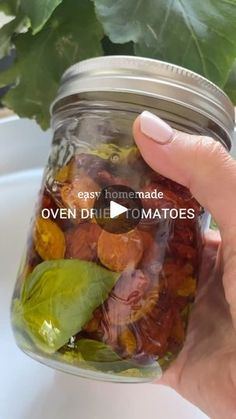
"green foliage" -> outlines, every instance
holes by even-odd
[[[235,105],[236,103],[236,59],[229,75],[228,81],[227,82],[225,86],[225,91],[231,98],[231,99]]]
[[[14,19],[8,23],[3,26],[0,30],[0,37],[1,41],[0,46],[0,58],[2,58],[10,53],[10,51],[12,47],[12,34],[15,33],[15,34],[20,33],[23,28],[26,27],[28,20],[25,16],[20,14]]]
[[[90,319],[94,310],[104,302],[119,277],[119,273],[109,271],[93,263],[79,260],[59,260],[43,262],[36,267],[26,280],[20,299],[20,301],[16,300],[13,305],[13,325],[22,326],[37,347],[48,353],[53,353],[63,346],[71,336],[80,332],[82,328]]]
[[[32,29],[33,33],[34,34],[41,30],[52,14],[53,12],[56,8],[62,1],[63,0],[42,0],[38,1],[26,0],[22,0],[21,3],[22,9],[24,13],[28,16],[31,22]]]
[[[133,41],[135,45],[135,54],[143,56],[156,58],[190,68],[222,86],[226,82],[229,71],[233,64],[236,53],[236,0],[207,0],[203,1],[189,0],[178,0],[170,2],[163,0],[147,0],[143,1],[131,0],[94,0],[98,17],[102,22],[106,33],[114,43],[120,43]]]
[[[20,1],[21,0],[0,0],[0,11],[1,11],[8,15],[16,16],[17,13],[19,9]]]
[[[26,33],[20,34],[15,38],[14,42],[17,52],[17,57],[13,66],[8,70],[0,74],[0,85],[5,85],[9,83],[15,83],[15,86],[7,94],[4,99],[4,103],[10,108],[14,110],[19,116],[26,117],[35,118],[40,125],[45,129],[49,127],[49,110],[50,104],[56,94],[60,79],[66,68],[79,60],[103,54],[100,42],[103,36],[103,32],[100,24],[96,19],[92,4],[89,0],[77,0],[74,6],[74,0],[68,0],[59,6],[51,18],[41,31],[33,36],[31,30]]]
[[[49,126],[49,106],[55,96],[62,73],[69,66],[82,59],[106,54],[133,54],[160,59],[181,65],[205,76],[225,89],[236,104],[236,72],[234,64],[236,57],[236,0],[177,0],[173,1],[159,0],[36,0],[0,0],[0,11],[16,16],[16,20],[5,26],[0,32],[0,57],[8,53],[11,48],[16,48],[16,59],[12,68],[0,76],[0,85],[13,82],[16,86],[8,92],[4,100],[5,104],[21,116],[35,118],[44,129]],[[20,34],[23,15],[30,23],[26,29],[26,33]]]

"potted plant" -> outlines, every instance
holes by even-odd
[[[44,130],[49,126],[49,106],[56,93],[61,75],[67,67],[80,60],[101,55],[120,54],[139,55],[159,59],[181,65],[203,75],[224,89],[234,103],[236,103],[236,0],[214,0],[201,1],[185,0],[176,0],[169,2],[161,0],[46,0],[0,0],[0,11],[12,16],[12,20],[0,29],[0,58],[6,56],[14,49],[15,60],[9,69],[0,73],[0,86],[12,85],[3,100],[4,105],[12,109],[20,116],[35,119]]]

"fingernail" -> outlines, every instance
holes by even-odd
[[[157,116],[152,113],[148,111],[145,111],[141,113],[140,118],[140,126],[142,133],[151,138],[157,142],[161,144],[164,144],[170,141],[170,140],[173,135],[173,131],[170,125],[169,125]]]

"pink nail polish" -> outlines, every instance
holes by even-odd
[[[170,141],[170,140],[173,135],[173,130],[170,125],[169,125],[157,116],[150,112],[146,111],[145,111],[141,113],[140,118],[140,126],[142,133],[151,138],[157,142],[161,144],[164,144]]]

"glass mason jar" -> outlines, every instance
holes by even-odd
[[[137,115],[145,109],[157,114],[175,128],[185,132],[210,136],[230,150],[234,121],[234,109],[226,95],[217,87],[202,77],[180,67],[153,60],[136,57],[111,56],[87,60],[71,67],[63,76],[58,95],[51,108],[54,133],[51,152],[44,176],[28,238],[25,256],[19,272],[12,303],[12,323],[17,344],[27,354],[49,366],[84,377],[123,382],[146,382],[160,376],[175,358],[183,346],[190,312],[197,289],[203,244],[203,230],[208,227],[209,216],[186,188],[156,173],[144,162],[135,145],[132,136],[132,124]]]

